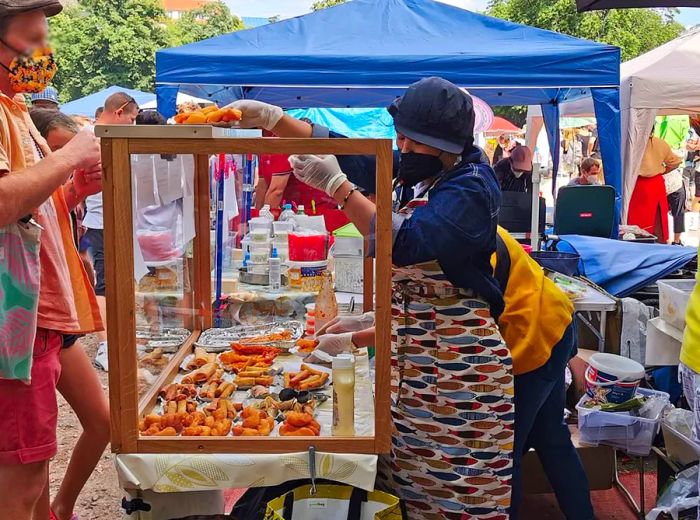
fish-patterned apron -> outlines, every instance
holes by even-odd
[[[455,288],[446,278],[437,262],[394,269],[392,305],[392,411],[394,427],[391,454],[380,458],[378,482],[405,500],[410,520],[507,519],[511,492],[512,456],[514,437],[514,383],[511,357],[486,302],[469,290]]]

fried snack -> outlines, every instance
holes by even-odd
[[[287,414],[284,422],[280,428],[280,436],[320,436],[320,427],[319,423],[315,421],[312,415],[308,413],[291,412]]]
[[[329,378],[329,374],[328,373],[316,370],[302,363],[301,367],[301,371],[297,373],[285,373],[284,382],[285,388],[292,388],[303,391],[304,390],[311,390],[321,388],[325,385]]]
[[[182,379],[182,384],[199,384],[207,381],[211,379],[215,374],[217,370],[217,367],[215,363],[208,363],[200,368],[186,375]]]
[[[235,419],[238,412],[242,410],[242,403],[235,403],[227,399],[219,399],[212,402],[204,408],[204,413],[215,417],[216,418],[224,418]]]
[[[173,383],[162,388],[159,394],[160,397],[167,401],[186,399],[192,398],[197,395],[197,390],[195,385],[191,384],[181,384]]]
[[[233,343],[232,348],[237,354],[244,355],[256,355],[261,356],[267,360],[272,361],[281,353],[281,350],[277,348],[258,344],[251,344]],[[291,332],[290,334],[290,340],[291,338]]]
[[[215,392],[215,397],[218,398],[225,399],[231,395],[236,389],[236,386],[232,383],[221,383],[217,388]]]
[[[313,352],[318,345],[320,341],[313,339],[300,339],[295,343],[301,353],[309,353]]]
[[[178,124],[204,124],[223,123],[239,121],[242,116],[242,111],[231,107],[219,109],[216,105],[212,105],[192,111],[184,112],[175,116],[174,121]]]
[[[241,417],[243,421],[241,425],[237,425],[233,427],[233,436],[268,436],[274,428],[274,419],[264,411],[251,407],[246,407],[241,413]]]
[[[188,362],[187,367],[188,370],[196,370],[211,362],[210,361],[210,357],[208,352],[204,349],[200,347],[196,347],[194,351],[194,357]]]

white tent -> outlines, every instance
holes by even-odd
[[[622,157],[624,177],[623,192],[623,221],[626,221],[628,207],[647,140],[657,115],[700,113],[700,30],[695,30],[621,65],[621,83]],[[560,104],[560,116],[590,117],[595,115],[591,97]],[[530,106],[528,112],[528,127],[536,137],[543,124],[539,106]],[[532,142],[529,134],[527,142]]]

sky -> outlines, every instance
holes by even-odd
[[[240,16],[257,17],[267,17],[278,15],[284,18],[301,15],[309,12],[313,0],[225,0],[234,13]],[[683,8],[678,18],[679,22],[687,26],[700,25],[700,8]],[[489,0],[440,0],[446,3],[470,10],[485,10]]]

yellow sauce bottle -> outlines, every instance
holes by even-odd
[[[354,412],[355,368],[355,357],[351,354],[340,354],[334,358],[332,362],[333,378],[333,436],[342,437],[352,437],[355,435]]]

